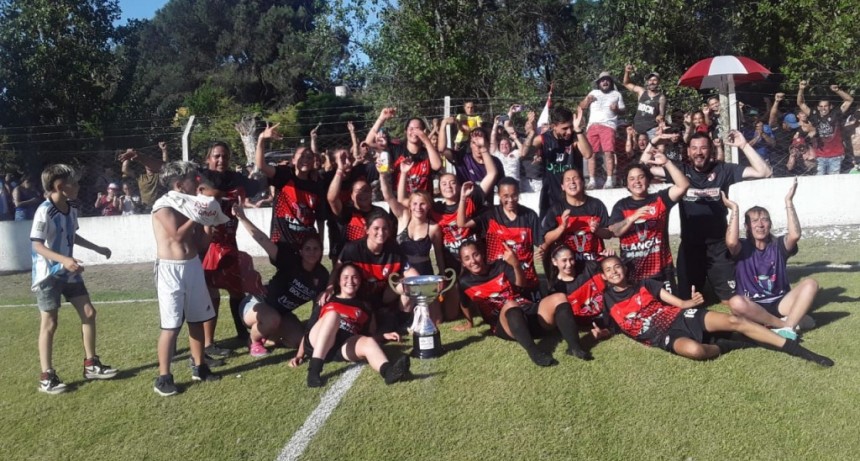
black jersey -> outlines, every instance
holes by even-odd
[[[311,271],[306,271],[299,260],[297,261],[295,255],[285,251],[279,251],[276,260],[269,260],[278,269],[268,285],[265,299],[267,304],[282,313],[291,311],[314,299],[325,290],[329,277],[329,272],[320,264]]]
[[[401,273],[405,266],[405,258],[396,243],[390,240],[384,244],[381,252],[377,254],[370,251],[367,244],[367,238],[346,243],[340,255],[340,261],[344,263],[351,262],[361,269],[368,289],[364,299],[380,299],[389,282],[389,276],[394,273]]]

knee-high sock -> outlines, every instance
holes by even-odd
[[[820,365],[829,367],[834,365],[834,361],[829,358],[815,353],[805,348],[794,340],[787,340],[781,349],[781,350],[790,355],[814,362]]]
[[[567,344],[567,354],[575,356],[584,360],[590,360],[593,358],[590,353],[582,350],[579,341],[579,331],[570,304],[566,302],[556,306],[554,313],[554,318],[558,329],[561,335]]]
[[[535,344],[531,335],[525,315],[519,308],[511,308],[505,314],[509,328],[514,338],[526,351],[533,362],[540,366],[550,366],[557,363],[551,356],[540,351]]]

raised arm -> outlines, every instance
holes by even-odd
[[[310,142],[310,149],[315,155],[319,155],[318,145],[317,147],[318,130],[321,125],[320,121],[309,133],[311,141]]]
[[[135,149],[127,149],[124,153],[120,155],[119,159],[121,162],[130,161],[136,161],[155,172],[159,171],[165,162],[144,155],[140,155]]]
[[[670,188],[668,193],[670,199],[674,202],[680,201],[686,193],[690,185],[689,178],[687,178],[677,165],[672,162],[662,153],[656,152],[652,158],[651,165],[660,167],[665,169],[668,173],[672,180],[673,184]]]
[[[358,158],[359,150],[359,145],[355,131],[354,125],[352,121],[348,121],[347,124],[348,132],[349,130],[352,145],[351,149],[352,153],[352,158]]]
[[[641,155],[639,161],[645,165],[651,165],[650,170],[654,177],[663,180],[666,176],[666,171],[663,167],[653,165],[654,157],[659,151],[655,147],[666,138],[664,136],[672,136],[661,134],[651,139]]]
[[[736,256],[740,251],[741,247],[739,239],[739,208],[737,204],[729,199],[725,192],[721,192],[722,202],[729,211],[730,214],[725,237],[726,245],[731,255]]]
[[[573,118],[573,122],[572,127],[576,141],[577,148],[578,148],[584,159],[589,159],[594,155],[590,144],[587,139],[584,129],[582,128],[582,124],[584,117],[583,109],[580,106],[577,110]]]
[[[797,102],[798,107],[805,113],[810,116],[811,110],[805,102],[804,92],[809,82],[805,80],[801,80],[798,85]]]
[[[525,287],[527,283],[525,275],[517,257],[506,243],[502,242],[504,248],[503,259],[513,269],[515,276],[514,284],[518,287]]]
[[[853,97],[845,91],[840,89],[839,86],[834,84],[830,86],[830,89],[838,95],[839,95],[843,102],[840,107],[841,112],[846,113],[849,109],[853,101]]]
[[[438,135],[437,142],[437,152],[441,152],[448,161],[453,161],[453,151],[447,147],[448,131],[448,126],[454,124],[455,124],[455,118],[451,116],[443,119]]]
[[[396,109],[392,107],[387,107],[382,109],[378,118],[366,136],[365,141],[370,148],[377,149],[382,148],[376,144],[376,139],[378,132],[387,121],[395,116],[396,112]]]
[[[336,216],[340,216],[343,206],[340,196],[344,177],[348,174],[348,160],[345,152],[341,151],[336,157],[337,168],[327,191],[327,200],[332,212]]]
[[[695,290],[695,286],[692,287],[691,299],[687,300],[684,300],[672,294],[667,289],[661,289],[660,294],[660,298],[663,302],[682,309],[692,309],[704,303],[704,299],[703,295]]]
[[[772,173],[770,166],[766,163],[750,144],[747,142],[742,133],[736,130],[729,131],[729,134],[726,143],[730,146],[739,148],[746,156],[749,161],[750,165],[743,170],[743,178],[748,179],[763,178],[770,177]]]
[[[270,238],[251,222],[246,216],[242,207],[234,203],[232,207],[233,213],[245,229],[257,243],[261,246],[268,256],[270,260],[275,261],[277,258],[278,252],[278,248],[276,244],[272,242]]]
[[[491,130],[490,137],[490,145],[489,147],[492,154],[498,151],[497,128],[501,116],[496,116],[494,119],[493,126]]]
[[[644,92],[644,88],[636,85],[630,80],[630,75],[635,69],[632,64],[627,64],[624,69],[623,82],[623,86],[629,91],[634,92],[638,97]]]
[[[769,113],[768,123],[772,128],[776,128],[780,126],[779,117],[778,118],[779,110],[779,106],[781,102],[785,99],[785,93],[779,92],[774,95],[774,102],[771,106]]]
[[[267,123],[266,127],[259,135],[255,152],[255,165],[257,169],[263,173],[266,177],[271,178],[275,175],[275,167],[267,164],[265,160],[265,149],[266,145],[270,139],[281,139],[281,135],[278,133],[277,128],[280,124],[270,125]]]
[[[479,150],[484,165],[486,170],[486,174],[479,184],[485,196],[491,195],[494,184],[501,173],[498,169],[495,160],[490,151],[484,144],[485,141],[481,138],[475,138],[475,145]]]
[[[801,237],[801,226],[793,202],[793,198],[797,188],[797,179],[796,176],[793,180],[785,199],[785,203],[787,216],[787,233],[784,239],[784,243],[786,248],[789,252],[793,251]]]
[[[536,115],[534,111],[528,111],[525,129],[526,137],[520,150],[520,157],[524,158],[528,156],[533,147],[542,147],[542,138],[536,136],[537,131],[536,126]]]
[[[168,163],[169,161],[169,157],[168,146],[166,142],[162,141],[160,141],[159,143],[158,141],[158,146],[162,154],[162,158],[161,159],[163,163]]]
[[[461,187],[460,199],[458,204],[457,217],[457,226],[460,228],[473,228],[476,224],[475,220],[466,216],[466,205],[474,188],[474,183],[467,181]]]
[[[126,159],[121,162],[121,171],[123,175],[123,176],[136,179],[136,175],[134,171],[130,166],[130,164],[131,160]]]
[[[440,170],[442,167],[442,159],[437,148],[433,144],[426,133],[422,130],[418,130],[417,134],[420,141],[424,146],[427,152],[431,170],[436,171]]]
[[[109,248],[97,245],[77,234],[75,234],[75,245],[91,250],[104,256],[109,259],[112,253]]]
[[[382,194],[384,199],[388,204],[391,211],[396,217],[400,218],[404,212],[405,208],[397,199],[390,183],[390,169],[389,172],[380,173],[380,181],[379,181]],[[404,174],[400,174],[401,178],[405,175]]]

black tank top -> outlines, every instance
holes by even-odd
[[[397,235],[396,240],[400,247],[402,252],[407,259],[407,268],[412,268],[418,271],[422,275],[432,275],[433,271],[430,257],[430,253],[432,246],[432,242],[429,235],[429,228],[430,224],[428,223],[427,233],[423,238],[417,239],[412,239],[408,233],[408,225],[402,232]]]
[[[642,93],[639,99],[637,109],[634,117],[633,128],[639,133],[644,133],[658,126],[656,118],[659,113],[659,103],[662,93],[658,93],[655,97],[650,97],[647,90]]]
[[[546,210],[553,204],[561,201],[561,182],[564,172],[570,169],[576,169],[583,172],[583,158],[578,148],[574,148],[572,141],[560,140],[555,137],[551,129],[542,135],[542,153],[545,169],[539,206],[541,210]]]

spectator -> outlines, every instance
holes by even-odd
[[[455,147],[465,142],[473,130],[483,125],[483,121],[480,115],[476,114],[476,109],[474,101],[466,101],[463,106],[463,114],[459,114],[456,118],[458,129],[458,133],[455,139]]]
[[[15,208],[14,221],[32,220],[36,210],[44,199],[34,182],[33,177],[29,175],[23,176],[19,185],[12,190],[12,197]]]
[[[120,155],[119,159],[122,163],[122,170],[123,176],[137,180],[138,188],[143,206],[141,212],[148,212],[152,207],[155,201],[164,191],[159,181],[161,166],[169,161],[167,143],[162,141],[157,144],[162,155],[160,160],[140,155],[135,149],[129,149],[124,153]],[[132,161],[136,161],[144,166],[144,174],[137,174],[131,167]]]
[[[432,173],[442,168],[442,160],[435,146],[431,143],[425,132],[426,126],[422,119],[413,117],[407,121],[405,129],[406,135],[406,143],[394,146],[390,152],[388,168],[392,169],[394,174],[394,181],[398,180],[400,174],[399,165],[404,161],[409,160],[413,165],[407,176],[407,194],[417,190],[432,191],[432,182],[430,178]],[[396,108],[390,107],[383,109],[374,125],[368,133],[365,140],[369,146],[377,146],[377,132],[385,123],[396,115]]]
[[[707,104],[703,105],[702,110],[705,118],[705,122],[709,129],[711,139],[723,138],[720,125],[721,109],[721,104],[718,96],[712,96],[707,99]]]
[[[752,119],[744,133],[744,136],[749,139],[749,144],[754,148],[761,158],[770,164],[772,151],[776,144],[774,136],[769,124],[765,124],[756,114]]]
[[[495,125],[492,130],[490,140],[490,150],[493,156],[500,161],[505,176],[513,178],[520,182],[520,155],[522,151],[522,146],[516,133],[512,125],[505,127],[500,123],[500,116],[497,116]]]
[[[94,204],[94,208],[103,216],[113,216],[120,215],[123,210],[123,204],[118,194],[119,190],[119,186],[113,182],[107,185],[106,193],[99,192]]]
[[[789,156],[786,163],[786,169],[789,174],[796,175],[813,175],[817,166],[814,152],[807,143],[806,138],[800,133],[795,135],[789,148]]]
[[[543,167],[539,206],[539,210],[545,210],[556,203],[563,204],[563,199],[560,193],[563,173],[572,168],[583,171],[583,160],[591,158],[593,152],[584,132],[580,131],[583,114],[581,108],[578,109],[575,118],[571,111],[561,106],[556,106],[550,113],[550,128],[539,136],[535,137],[530,145],[526,143],[527,148],[538,148],[534,161],[539,162]]]
[[[694,133],[702,133],[709,134],[709,128],[705,120],[705,114],[701,111],[697,111],[691,114],[689,113],[684,114],[684,124],[685,128],[684,137],[684,142],[687,144]]]
[[[614,180],[615,166],[614,162],[615,142],[615,131],[617,127],[618,115],[624,112],[625,106],[621,95],[614,80],[609,73],[603,71],[594,82],[595,87],[578,106],[583,110],[589,109],[589,118],[587,130],[587,139],[593,152],[603,152],[606,177],[604,188],[608,189],[614,187]],[[588,166],[589,178],[586,189],[593,189],[597,187],[596,178],[596,158],[588,158]]]
[[[774,176],[784,177],[790,174],[790,169],[787,165],[790,157],[790,150],[793,140],[800,129],[800,124],[796,115],[790,112],[780,117],[779,105],[785,100],[785,93],[781,93],[774,94],[774,103],[771,107],[769,113],[768,124],[772,130],[775,141],[774,154],[771,160],[771,165],[774,171]]]
[[[0,221],[7,220],[11,218],[12,203],[11,198],[11,192],[2,174],[0,174]]]
[[[142,206],[141,198],[133,182],[127,181],[123,181],[122,186],[123,195],[120,197],[121,205],[122,215],[131,215],[140,213]]]
[[[454,165],[459,183],[471,182],[480,183],[489,171],[488,162],[492,163],[495,170],[500,172],[504,170],[502,163],[498,158],[488,155],[485,160],[483,152],[491,153],[491,140],[488,131],[481,127],[476,127],[469,134],[469,145],[457,150],[456,145],[454,150],[447,149],[443,151],[445,158]],[[446,143],[446,126],[454,121],[452,116],[444,119],[438,145],[443,147]],[[487,199],[492,200],[488,195]]]
[[[630,79],[630,73],[635,71],[635,67],[631,64],[627,64],[624,71],[623,84],[626,89],[636,94],[638,101],[636,112],[633,121],[633,127],[637,133],[645,133],[649,140],[656,136],[659,123],[663,121],[666,113],[666,97],[659,88],[660,82],[659,74],[652,72],[645,77],[646,86],[645,88],[635,85]]]
[[[702,288],[707,278],[721,301],[726,302],[734,295],[734,264],[728,257],[725,239],[727,210],[722,202],[720,191],[727,192],[729,186],[745,179],[762,178],[771,176],[771,169],[738,131],[730,131],[728,138],[729,145],[739,147],[747,157],[751,166],[747,167],[715,160],[711,141],[706,134],[694,134],[688,147],[689,163],[678,165],[690,182],[690,189],[679,204],[681,221],[681,241],[678,258],[678,297],[688,300],[692,295],[692,286]],[[667,178],[667,171],[661,167],[651,167],[651,173],[656,177]],[[648,165],[654,161],[646,151],[641,160]]]
[[[805,102],[804,92],[809,82],[803,79],[798,86],[797,104],[801,111],[810,116],[809,120],[816,130],[821,142],[820,148],[816,149],[817,168],[817,175],[839,174],[842,160],[845,153],[842,137],[842,130],[844,115],[850,107],[854,98],[834,84],[830,86],[831,90],[841,97],[843,103],[838,107],[834,108],[829,100],[820,100],[816,110],[812,110]]]

